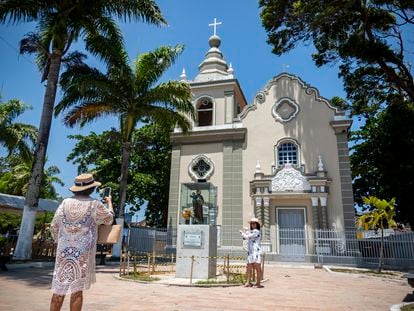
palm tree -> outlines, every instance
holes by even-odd
[[[0,145],[2,145],[8,150],[8,155],[17,154],[23,158],[28,159],[32,157],[32,147],[35,143],[37,132],[37,128],[29,124],[19,123],[15,122],[15,119],[21,115],[26,109],[30,108],[29,106],[18,100],[14,99],[3,103],[0,96]]]
[[[82,126],[98,118],[111,115],[119,118],[122,140],[122,159],[120,181],[120,201],[118,211],[118,217],[123,218],[126,199],[127,178],[130,161],[132,135],[139,122],[148,119],[164,128],[171,129],[175,124],[186,133],[191,125],[189,117],[194,119],[194,113],[189,85],[182,81],[169,81],[156,84],[165,71],[173,64],[175,60],[183,51],[183,46],[178,45],[174,47],[164,46],[150,52],[142,54],[137,58],[132,67],[128,65],[129,61],[126,52],[122,50],[118,58],[118,64],[109,64],[107,73],[103,73],[96,69],[85,65],[74,66],[62,75],[61,83],[64,93],[61,102],[56,106],[55,116],[65,110],[70,109],[64,116],[64,123],[69,126],[77,124]]]
[[[32,160],[33,157],[28,159],[24,159],[19,156],[12,156],[8,158],[9,170],[3,173],[0,177],[0,192],[8,194],[22,196],[26,194],[28,187],[30,177]],[[65,185],[57,175],[61,172],[57,166],[51,166],[44,170],[42,183],[40,191],[42,198],[53,199],[58,199],[58,195],[54,187],[54,184]]]
[[[381,229],[381,237],[380,256],[379,260],[378,273],[380,273],[382,268],[383,263],[384,241],[384,228],[391,228],[396,227],[396,223],[393,219],[395,215],[395,197],[389,201],[372,196],[362,198],[365,205],[371,206],[371,210],[365,213],[358,218],[358,226],[361,227],[365,224],[367,224],[368,228],[378,230],[376,229]]]
[[[29,259],[31,255],[31,248],[35,217],[49,137],[58,81],[62,61],[74,41],[83,38],[86,44],[86,49],[95,55],[101,50],[101,58],[105,61],[111,58],[111,52],[118,49],[122,42],[122,37],[113,17],[125,20],[142,20],[157,25],[166,24],[160,12],[159,8],[153,0],[115,0],[111,1],[103,0],[90,1],[86,0],[71,1],[67,0],[41,0],[37,1],[27,0],[3,0],[0,4],[0,23],[8,22],[15,24],[23,22],[37,22],[36,33],[30,34],[22,41],[21,52],[37,52],[39,66],[42,71],[42,81],[47,80],[37,142],[35,150],[35,156],[28,187],[20,232],[14,255],[16,259]]]

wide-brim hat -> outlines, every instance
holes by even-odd
[[[97,187],[101,185],[101,183],[97,181],[95,181],[93,175],[89,173],[85,173],[87,174],[82,174],[76,177],[73,186],[68,189],[73,192],[78,192],[86,190],[90,188]]]
[[[260,222],[258,218],[253,217],[252,219],[248,221],[249,224],[253,222],[255,222],[259,224],[260,226]]]

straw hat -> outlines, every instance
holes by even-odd
[[[250,221],[248,221],[249,224],[253,222],[255,222],[259,224],[260,226],[260,222],[258,218],[253,217]]]
[[[87,173],[86,174],[82,174],[76,177],[73,186],[69,188],[70,191],[75,192],[79,192],[93,187],[97,187],[101,185],[101,183],[94,180],[93,174]]]

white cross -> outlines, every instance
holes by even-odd
[[[216,33],[216,27],[217,25],[221,25],[223,23],[221,22],[217,22],[216,18],[214,18],[214,23],[209,24],[209,26],[213,26],[215,28],[213,28],[214,30],[214,34],[213,34],[215,37]]]

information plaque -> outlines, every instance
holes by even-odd
[[[201,232],[196,232],[188,233],[184,232],[183,245],[187,247],[201,247],[202,243],[202,236]]]

